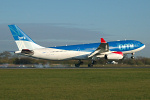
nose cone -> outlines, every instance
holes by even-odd
[[[146,47],[143,43],[143,49]]]
[[[145,44],[141,43],[141,48],[140,46],[141,50],[145,48],[146,47]]]

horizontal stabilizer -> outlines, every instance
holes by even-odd
[[[23,49],[20,51],[16,51],[13,53],[23,55],[30,56],[34,54],[34,51],[32,50],[27,49]]]
[[[28,55],[33,55],[34,54],[33,50],[26,49],[22,49],[21,54]]]

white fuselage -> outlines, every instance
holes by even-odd
[[[91,53],[91,52],[80,51],[66,50],[59,49],[49,48],[40,48],[42,49],[37,49],[33,50],[34,52],[35,53],[31,56],[33,57],[45,59],[54,60],[62,60],[77,59],[88,59],[88,55],[92,54]],[[128,54],[137,52],[145,48],[145,45],[141,47],[140,48],[129,51],[126,51],[122,53],[124,54]],[[108,54],[115,51],[110,51],[108,52],[103,53],[100,55],[95,56],[98,57],[104,57],[105,54]]]
[[[68,50],[64,50],[49,48],[43,48],[41,49],[36,49],[34,50],[34,54],[31,56],[38,58],[46,59],[55,60],[61,60],[76,59],[87,59],[87,57],[91,52],[76,51]]]

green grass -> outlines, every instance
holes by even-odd
[[[0,100],[150,100],[150,69],[1,69],[0,72]]]

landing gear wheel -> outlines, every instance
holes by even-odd
[[[75,64],[75,67],[80,67],[80,64]]]
[[[88,64],[88,67],[93,67],[93,65],[97,62],[94,60],[93,59],[91,64]]]
[[[132,56],[131,55],[131,59],[134,59],[136,57]]]
[[[88,67],[93,67],[93,64],[88,64]]]
[[[136,57],[132,56],[136,53],[130,53],[132,54],[131,59],[134,59]]]
[[[80,67],[81,64],[83,64],[83,61],[79,60],[77,64],[75,64],[75,67]]]

